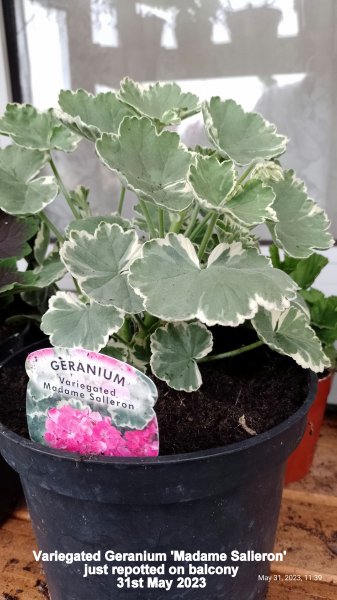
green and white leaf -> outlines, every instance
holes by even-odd
[[[248,165],[253,161],[273,158],[285,152],[287,140],[285,136],[277,134],[276,126],[265,120],[260,114],[252,112],[245,112],[242,107],[233,100],[222,101],[219,97],[212,97],[210,101],[203,103],[203,115],[207,134],[219,153],[228,156],[239,165]]]
[[[98,226],[102,223],[118,224],[126,231],[132,227],[132,223],[126,219],[125,219],[116,213],[111,215],[105,216],[97,216],[89,217],[72,221],[67,227],[65,233],[66,237],[69,237],[72,231],[79,231],[77,232],[85,231],[90,234],[94,234]]]
[[[12,216],[0,210],[0,259],[14,258],[19,259],[25,256],[31,252],[31,248],[27,241],[31,239],[39,228],[39,221],[34,217],[27,217],[24,219]]]
[[[66,274],[66,269],[64,265],[59,258],[58,253],[54,253],[49,257],[40,265],[33,271],[37,277],[37,279],[35,283],[35,287],[42,288],[46,288],[63,278]]]
[[[310,320],[310,312],[309,308],[307,304],[304,300],[302,296],[298,293],[295,299],[291,301],[291,306],[293,306],[300,311],[306,316],[307,320]]]
[[[42,222],[34,242],[34,256],[38,264],[41,265],[45,259],[50,241],[50,231],[48,225],[44,222]]]
[[[31,149],[35,149],[47,151],[54,149],[66,152],[71,152],[75,150],[80,140],[80,138],[63,125],[55,116],[52,109],[42,112],[39,111],[34,107],[28,104],[19,105],[19,104],[7,104],[6,110],[3,116],[0,120],[0,133],[8,135],[19,145]]]
[[[102,133],[117,133],[120,124],[124,117],[134,115],[133,111],[120,101],[115,93],[111,92],[106,92],[93,95],[82,89],[76,91],[66,90],[61,90],[59,97],[59,103],[61,110],[55,112],[59,119],[68,127],[78,134],[94,142],[101,137]]]
[[[76,295],[68,292],[58,292],[49,300],[49,308],[42,318],[41,329],[45,334],[50,336],[50,340],[53,345],[71,348],[76,347],[86,348],[93,351],[98,351],[108,343],[109,336],[120,329],[124,318],[122,312],[112,307],[108,307],[100,305],[91,300],[89,303],[82,302]]]
[[[308,197],[304,183],[297,178],[292,170],[284,172],[284,179],[277,182],[270,180],[270,185],[273,189],[276,196],[273,207],[276,212],[278,222],[269,225],[275,244],[289,255],[296,258],[305,258],[311,255],[315,249],[329,249],[334,242],[329,230],[330,223],[326,214],[313,200]]]
[[[205,156],[197,155],[195,163],[191,165],[188,177],[188,180],[192,187],[196,198],[202,207],[208,210],[213,210],[219,213],[226,213],[225,203],[228,196],[233,192],[236,182],[236,173],[234,163],[230,161],[219,162],[216,156]]]
[[[257,163],[251,172],[250,177],[252,179],[256,179],[260,180],[265,183],[269,184],[270,181],[278,181],[284,178],[284,172],[281,166],[278,161],[262,161],[264,162]]]
[[[283,312],[277,311],[266,312],[266,310],[260,309],[253,321],[253,325],[261,339],[274,350],[280,353],[292,357],[302,368],[308,368],[316,372],[320,372],[330,365],[330,361],[323,352],[321,344],[319,340],[304,314],[295,307],[292,307]]]
[[[183,93],[180,87],[177,83],[157,83],[153,85],[145,86],[134,81],[127,77],[122,80],[119,95],[122,101],[132,108],[138,116],[146,116],[162,126],[166,126],[172,124],[178,124],[184,118],[200,111],[200,106],[198,97],[191,93]]]
[[[69,240],[64,243],[60,252],[61,258],[68,270],[76,279],[82,291],[90,298],[101,304],[108,306],[113,306],[129,313],[136,314],[143,310],[142,299],[136,295],[128,283],[127,277],[130,265],[135,258],[139,256],[141,247],[135,230],[124,231],[118,224],[101,223],[92,235],[84,231],[72,231]]]
[[[171,388],[191,392],[196,390],[202,385],[202,377],[196,361],[205,356],[212,350],[213,341],[211,332],[202,324],[198,322],[187,323],[183,322],[180,323],[169,323],[164,327],[159,327],[151,336],[151,348],[152,354],[150,363],[152,371],[159,379],[166,381]]]
[[[168,321],[183,321],[196,318],[208,325],[236,326],[255,316],[260,305],[269,310],[282,310],[289,307],[289,303],[296,295],[297,286],[286,274],[272,267],[269,260],[251,248],[244,249],[241,243],[226,244],[221,243],[211,253],[206,266],[201,266],[193,244],[182,235],[168,234],[164,239],[152,240],[144,244],[141,258],[134,261],[130,268],[129,282],[136,292],[143,297],[145,309],[153,315]]]
[[[223,215],[222,219],[218,219],[216,222],[217,232],[217,236],[220,242],[231,244],[235,242],[240,242],[244,248],[253,248],[258,249],[259,241],[257,237],[252,234],[250,229],[234,219],[231,215],[227,214],[228,215]]]
[[[238,220],[246,226],[251,227],[263,223],[268,220],[276,220],[276,214],[273,208],[273,204],[275,195],[271,187],[265,185],[261,182],[257,180],[253,180],[246,183],[239,192],[228,201],[225,206],[226,210],[230,213]]]
[[[155,127],[148,118],[126,117],[121,124],[118,136],[103,134],[102,138],[95,143],[97,151],[104,164],[118,174],[123,185],[135,192],[138,197],[173,211],[181,211],[187,208],[193,202],[193,195],[187,180],[187,175],[193,156],[180,142],[178,134],[167,131],[158,134]]]
[[[0,192],[0,208],[7,213],[13,215],[17,215],[34,214],[39,212],[48,205],[56,198],[58,191],[58,187],[53,176],[34,178],[46,161],[46,154],[39,151],[25,149],[18,146],[12,145],[0,150],[0,179],[1,183]]]

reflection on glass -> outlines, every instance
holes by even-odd
[[[15,0],[19,14],[22,4],[25,12],[20,31],[27,49],[30,75],[24,81],[25,101],[32,101],[42,108],[57,104],[57,90],[62,87],[84,88],[91,92],[117,87],[121,78],[128,75],[139,81],[178,80],[185,90],[190,90],[203,98],[212,94],[233,98],[249,110],[257,108],[291,138],[288,160],[308,183],[310,193],[329,211],[337,235],[337,204],[333,200],[337,185],[335,164],[337,160],[337,83],[333,74],[337,52],[337,0],[250,0],[170,0],[71,0]],[[81,182],[93,188],[97,210],[113,211],[114,183],[113,175],[104,169],[87,173],[88,156],[92,150],[83,143],[81,152],[75,157],[68,178],[71,186]],[[196,119],[184,134],[187,143],[203,142],[205,134],[200,120]]]

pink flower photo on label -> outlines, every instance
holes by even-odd
[[[117,428],[113,426],[109,417],[103,417],[100,413],[87,409],[76,409],[67,404],[59,408],[53,408],[48,411],[44,439],[50,447],[86,455],[99,454],[110,456],[127,456],[131,457],[146,456],[158,456],[159,448],[156,417],[154,418],[144,430],[134,430],[128,431],[123,435]]]

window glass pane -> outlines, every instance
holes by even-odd
[[[305,179],[310,193],[328,211],[337,235],[337,203],[334,199],[337,187],[337,80],[335,76],[337,53],[337,2],[333,0],[253,0],[248,3],[244,0],[148,0],[144,2],[129,0],[16,0],[22,56],[24,100],[43,108],[57,104],[57,92],[61,87],[84,88],[91,92],[117,87],[121,78],[128,75],[139,81],[178,80],[184,89],[193,91],[204,98],[214,94],[233,98],[249,110],[256,108],[290,137],[289,149],[283,163],[295,168],[299,176]],[[82,142],[80,151],[71,157],[61,158],[60,167],[69,186],[81,183],[90,187],[96,211],[112,211],[116,206],[120,186],[112,174],[92,159],[93,147],[88,143]],[[185,143],[202,143],[206,138],[199,118],[183,126]],[[59,209],[59,219],[64,222],[67,217],[63,207]]]

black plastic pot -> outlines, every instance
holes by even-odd
[[[284,471],[287,458],[299,442],[306,426],[306,416],[316,391],[316,377],[308,374],[311,378],[311,389],[303,406],[285,422],[265,433],[248,440],[222,448],[182,455],[139,459],[95,457],[87,460],[77,455],[52,450],[16,435],[4,426],[0,425],[0,448],[5,458],[20,474],[39,546],[44,552],[91,552],[111,550],[121,552],[162,552],[168,555],[167,569],[172,562],[169,552],[176,550],[229,553],[236,549],[240,551],[271,552],[273,548],[281,499]],[[70,564],[45,562],[44,567],[52,600],[118,600],[122,599],[145,600],[259,600],[266,598],[267,582],[258,578],[269,573],[268,562],[229,562],[225,564],[240,566],[237,577],[214,575],[207,577],[207,588],[178,589],[174,584],[169,592],[159,589],[117,589],[115,576],[103,575],[83,578],[83,565],[77,562]],[[22,352],[14,359],[23,361],[26,353]],[[110,565],[136,564],[119,562]],[[167,574],[164,579],[177,578]],[[187,563],[174,563],[184,565],[188,571]]]

